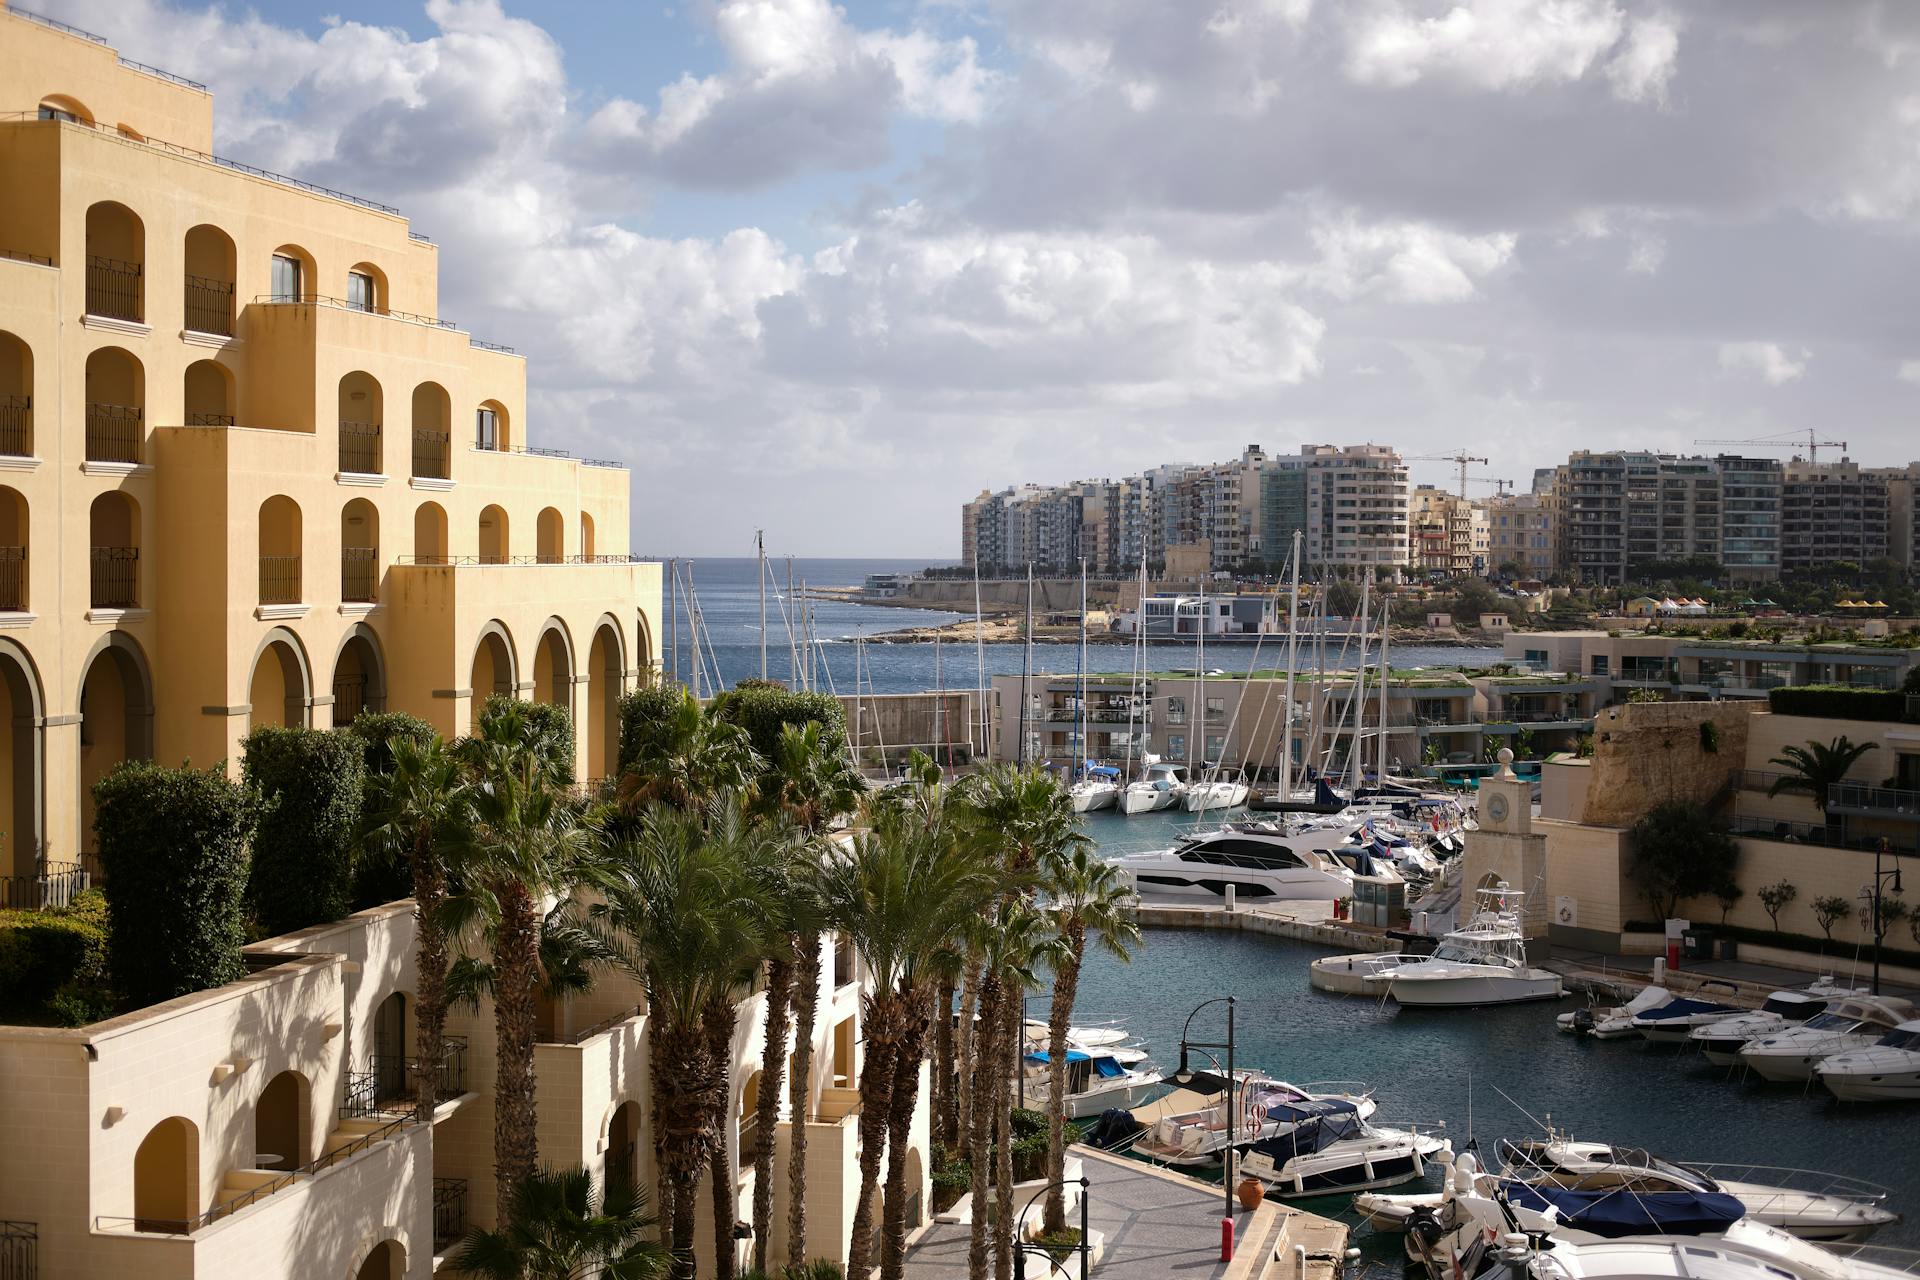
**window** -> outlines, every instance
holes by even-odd
[[[1609,674],[1609,659],[1607,655],[1593,655],[1591,659],[1591,675],[1602,676]]]
[[[1224,754],[1225,746],[1225,735],[1206,735],[1206,756],[1208,760],[1213,761],[1221,760]]]
[[[303,293],[302,266],[298,259],[277,254],[271,258],[271,270],[270,293],[273,301],[299,301]]]
[[[500,436],[497,412],[488,408],[479,408],[476,415],[476,447],[485,450],[496,450],[500,448]]]
[[[39,120],[49,120],[73,123],[82,123],[80,117],[71,112],[50,104],[42,103],[38,109],[37,115]]]
[[[1186,750],[1186,739],[1184,735],[1175,734],[1167,737],[1167,755],[1174,757],[1184,757]]]
[[[1186,717],[1186,701],[1184,697],[1172,696],[1167,699],[1166,722],[1171,725],[1180,725],[1185,723]]]
[[[1208,697],[1206,701],[1205,715],[1207,723],[1216,724],[1224,721],[1226,713],[1224,698]]]
[[[347,304],[352,309],[368,312],[375,310],[375,288],[373,279],[370,275],[357,271],[348,273],[348,283]]]

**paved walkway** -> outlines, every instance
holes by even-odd
[[[1682,971],[1695,976],[1731,979],[1785,989],[1805,987],[1818,975],[1808,971],[1740,961],[1686,961]],[[1616,972],[1643,981],[1650,975],[1654,957],[1605,955],[1555,946],[1552,958],[1594,971]],[[1844,957],[1830,957],[1824,971],[1843,983],[1865,988],[1870,985],[1872,969],[1871,953],[1866,953],[1857,963],[1850,950]],[[1883,981],[1881,990],[1885,995],[1915,998],[1920,992],[1904,984]]]
[[[1166,1277],[1212,1280],[1225,1274],[1229,1265],[1219,1261],[1220,1220],[1224,1207],[1224,1192],[1137,1162],[1075,1146],[1089,1181],[1089,1222],[1093,1231],[1105,1237],[1105,1252],[1095,1274],[1105,1280],[1159,1280]],[[970,1226],[937,1222],[908,1253],[907,1274],[915,1280],[944,1280],[966,1276]],[[1029,1277],[1044,1276],[1040,1254],[1029,1255]],[[1250,1215],[1235,1206],[1236,1234],[1243,1234]],[[1077,1276],[1077,1263],[1069,1262],[1070,1274]]]

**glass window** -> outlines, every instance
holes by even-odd
[[[271,261],[270,295],[274,301],[299,301],[303,292],[301,263],[296,258],[275,254]]]
[[[375,286],[371,275],[359,272],[350,272],[348,276],[348,288],[347,303],[350,308],[368,312],[375,310]]]
[[[1186,739],[1183,734],[1168,735],[1167,742],[1167,753],[1173,757],[1184,757],[1186,750]]]
[[[1166,717],[1167,723],[1176,725],[1185,723],[1186,715],[1186,701],[1184,697],[1176,696],[1170,696],[1167,700],[1167,708]]]
[[[1225,717],[1225,698],[1207,697],[1206,702],[1206,719],[1208,723],[1221,723]]]
[[[1225,739],[1224,735],[1206,735],[1206,755],[1209,760],[1216,761],[1221,759],[1224,753]]]
[[[69,112],[47,104],[41,104],[38,109],[38,119],[77,123],[81,123],[79,117]]]
[[[1593,655],[1591,659],[1591,675],[1602,676],[1609,674],[1609,657],[1605,655]]]
[[[476,425],[476,447],[485,450],[498,450],[500,445],[497,414],[493,409],[481,408],[477,410]]]

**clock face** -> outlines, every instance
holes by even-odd
[[[1489,797],[1487,809],[1489,818],[1496,823],[1502,823],[1506,820],[1508,813],[1508,800],[1503,794],[1495,794]]]

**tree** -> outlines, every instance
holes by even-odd
[[[599,1196],[586,1169],[545,1170],[521,1180],[504,1216],[506,1225],[495,1232],[474,1228],[455,1247],[446,1261],[452,1272],[495,1280],[653,1280],[668,1275],[671,1259],[666,1249],[651,1239],[658,1222],[647,1214],[643,1197],[630,1183],[615,1178]]]
[[[1036,949],[1058,939],[1023,896],[1002,900],[971,929],[979,964],[978,1021],[973,1060],[961,1062],[962,1073],[975,1076],[977,1090],[990,1096],[975,1098],[967,1116],[970,1171],[971,1219],[968,1260],[970,1280],[986,1280],[989,1264],[987,1199],[996,1156],[1010,1153],[1011,1140],[1007,1085],[1021,1052],[1022,1003],[1018,994],[1036,983]],[[1003,1229],[992,1234],[1002,1255],[1010,1232]],[[1010,1212],[997,1219],[1003,1225],[1011,1220]],[[999,1132],[998,1151],[994,1143],[996,1127]]]
[[[1787,771],[1770,785],[1768,795],[1775,796],[1787,791],[1805,792],[1811,795],[1824,818],[1827,812],[1831,788],[1843,780],[1854,764],[1866,753],[1878,749],[1874,743],[1854,743],[1845,735],[1840,735],[1827,744],[1809,740],[1804,746],[1791,746],[1769,761]]]
[[[1046,867],[1044,916],[1059,939],[1049,1020],[1049,1059],[1047,1179],[1059,1185],[1064,1176],[1064,1109],[1069,1023],[1089,937],[1099,948],[1125,963],[1141,939],[1136,911],[1137,899],[1117,869],[1084,846],[1076,846]],[[1066,1230],[1064,1188],[1056,1184],[1047,1194],[1044,1230],[1050,1235]]]
[[[1714,896],[1721,909],[1720,923],[1724,926],[1728,914],[1744,895],[1745,891],[1739,884],[1730,879],[1714,889]]]
[[[623,812],[633,816],[655,803],[698,813],[718,793],[745,790],[752,782],[760,764],[743,729],[711,717],[691,695],[683,690],[669,694],[660,717],[634,745],[634,754],[622,772],[617,794]]]
[[[1872,935],[1876,948],[1880,946],[1889,932],[1901,921],[1907,919],[1913,912],[1901,898],[1884,896],[1879,897],[1877,918],[1871,898],[1861,905],[1859,913],[1862,930]]]
[[[1669,801],[1654,807],[1630,830],[1633,848],[1629,871],[1659,919],[1675,918],[1680,902],[1695,896],[1714,894],[1733,881],[1739,848],[1730,836],[1712,827],[1705,812],[1691,805]]]
[[[1835,895],[1830,895],[1814,899],[1811,905],[1816,921],[1822,929],[1826,940],[1830,942],[1832,927],[1851,912],[1853,906],[1848,899]]]
[[[1784,879],[1761,887],[1757,894],[1763,908],[1767,911],[1775,931],[1779,930],[1779,914],[1788,905],[1798,897],[1797,887]]]

